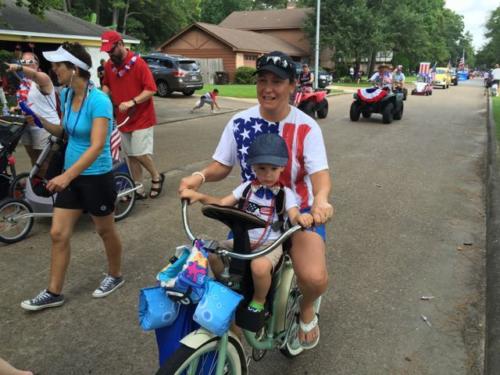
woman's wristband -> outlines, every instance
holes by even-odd
[[[135,98],[132,98],[132,102],[134,103],[134,106],[137,106],[138,104]]]
[[[200,171],[197,171],[192,173],[192,176],[200,176],[202,179],[202,184],[205,183],[206,179],[205,175]]]
[[[23,66],[24,65],[18,64],[16,68],[17,73],[18,72],[22,72],[23,70]]]

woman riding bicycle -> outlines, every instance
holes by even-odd
[[[276,50],[257,59],[257,93],[259,104],[234,116],[226,126],[213,157],[214,161],[202,170],[182,179],[178,192],[188,188],[196,190],[206,181],[218,181],[227,177],[236,163],[240,165],[242,182],[252,180],[255,176],[247,162],[247,150],[254,138],[261,133],[277,133],[285,139],[290,153],[290,159],[280,179],[284,186],[291,188],[297,198],[301,212],[310,212],[316,226],[308,230],[295,233],[292,239],[291,257],[303,297],[300,308],[300,328],[298,332],[298,339],[304,349],[310,349],[317,345],[319,338],[318,320],[314,310],[314,301],[326,291],[328,280],[325,255],[325,232],[324,223],[333,216],[333,208],[328,201],[331,185],[325,148],[320,126],[314,120],[295,107],[289,105],[289,98],[295,87],[295,71],[294,64],[290,57]]]

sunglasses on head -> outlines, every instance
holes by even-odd
[[[266,65],[273,65],[280,68],[285,69],[291,69],[293,68],[290,62],[286,58],[279,56],[268,56],[264,55],[264,56],[259,57],[256,62],[256,66],[257,70],[261,68]]]
[[[33,59],[22,59],[21,58],[20,63],[24,65],[29,65],[37,63],[37,61]]]

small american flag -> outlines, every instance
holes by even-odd
[[[458,66],[458,70],[464,70],[465,64],[465,60],[463,55],[460,59]]]
[[[121,138],[120,131],[115,127],[112,132],[111,135],[110,139],[111,151],[112,159],[115,160],[120,160],[120,152]]]
[[[428,62],[422,62],[421,64],[420,62],[419,74],[421,75],[425,75],[425,76],[429,74],[430,72],[430,63]]]

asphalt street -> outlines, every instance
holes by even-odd
[[[335,219],[327,226],[330,287],[323,300],[320,323],[322,343],[315,349],[291,361],[277,352],[268,353],[261,362],[250,364],[250,374],[327,375],[333,374],[362,375],[394,374],[443,375],[480,374],[482,369],[484,330],[485,205],[484,176],[486,136],[486,101],[479,81],[471,81],[446,90],[436,89],[431,97],[407,97],[403,119],[388,125],[382,123],[379,116],[353,123],[348,118],[351,95],[329,97],[331,111],[327,119],[319,121],[325,139],[334,187],[332,199],[336,209]],[[60,308],[34,313],[24,312],[18,304],[24,299],[30,298],[46,287],[50,257],[49,219],[38,219],[28,238],[17,244],[0,247],[0,355],[19,367],[28,368],[45,375],[96,374],[153,374],[158,366],[154,333],[140,331],[137,318],[138,289],[154,284],[154,277],[178,245],[187,242],[180,225],[180,206],[176,191],[180,178],[197,170],[209,161],[224,126],[233,111],[253,105],[244,101],[221,100],[222,113],[210,115],[208,109],[193,115],[188,113],[196,98],[175,97],[155,100],[160,124],[155,131],[155,158],[160,169],[166,173],[165,191],[159,199],[139,201],[130,216],[117,225],[124,244],[124,287],[108,298],[95,300],[91,296],[106,270],[102,246],[88,218],[83,217],[72,239],[72,257],[64,291],[67,302]],[[191,208],[193,229],[204,236],[221,238],[226,231],[222,226],[201,216],[198,205]],[[239,183],[235,172],[223,182],[204,185],[203,191],[224,195]],[[18,150],[19,164],[25,163],[24,151]]]

